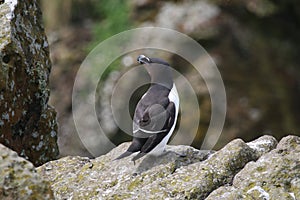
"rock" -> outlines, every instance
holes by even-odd
[[[248,146],[253,149],[256,153],[257,159],[263,155],[264,154],[270,151],[276,147],[278,143],[276,139],[272,136],[268,135],[265,135],[253,141],[247,143]]]
[[[58,154],[57,139],[57,131],[56,112],[51,106],[47,105],[49,97],[48,81],[51,67],[47,38],[46,38],[42,24],[42,16],[36,0],[31,1],[9,0],[0,3],[0,69],[0,143],[5,145],[14,150],[37,166],[55,158]]]
[[[17,153],[0,144],[0,199],[4,200],[17,199],[54,199],[53,193],[50,187],[49,183],[44,180],[37,174],[35,169],[33,165],[25,159],[18,156]]]
[[[234,178],[232,186],[222,187],[216,190],[210,194],[207,200],[224,199],[232,200],[241,199],[275,199],[284,200],[289,199],[293,200],[300,199],[300,137],[294,136],[287,136],[281,140],[277,146],[277,148],[263,155],[255,162],[249,162]]]
[[[123,143],[107,154],[95,159],[91,159],[79,157],[66,157],[56,161],[52,161],[45,164],[38,168],[38,172],[44,177],[51,182],[56,198],[61,199],[67,198],[90,199],[118,199],[143,198],[144,195],[149,195],[149,191],[154,185],[157,190],[158,183],[162,181],[173,174],[177,169],[206,159],[211,155],[212,151],[200,151],[188,146],[180,146],[168,147],[168,152],[158,159],[154,157],[149,156],[137,161],[135,165],[130,161],[131,157],[120,160],[112,161],[129,147],[129,143]],[[184,158],[177,154],[186,154]]]
[[[38,172],[47,180],[51,183],[56,199],[144,199],[146,195],[148,199],[203,199],[208,196],[211,192],[219,187],[232,183],[233,178],[248,162],[256,160],[259,156],[271,150],[276,144],[273,137],[269,136],[265,136],[251,143],[251,147],[241,140],[237,139],[231,142],[218,152],[198,150],[188,146],[167,146],[167,152],[163,155],[159,157],[146,156],[139,160],[134,164],[129,157],[119,160],[113,160],[128,148],[129,143],[124,143],[114,149],[107,154],[94,159],[78,157],[66,157],[55,161],[51,161],[37,168]],[[260,151],[253,147],[260,147]]]
[[[203,38],[209,38],[213,36],[217,33],[218,29],[217,27],[218,23],[218,19],[220,12],[218,7],[206,1],[184,1],[179,3],[167,2],[163,3],[156,17],[154,24],[147,22],[146,25],[149,26],[155,26],[173,29],[189,35],[196,39]]]

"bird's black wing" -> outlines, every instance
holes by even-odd
[[[161,132],[149,134],[149,136],[144,144],[141,149],[139,154],[135,156],[132,160],[134,161],[142,157],[148,153],[152,150],[169,134],[170,130],[173,125],[175,121],[175,106],[173,102],[169,102],[168,106],[165,111],[166,111],[166,117],[167,119],[164,124],[163,128]]]
[[[167,112],[167,108],[170,102],[168,97],[170,90],[162,86],[156,85],[151,87],[138,103],[135,112],[133,122],[133,137],[144,137],[148,138],[152,134],[156,134],[164,131],[163,129],[166,121],[168,117]]]

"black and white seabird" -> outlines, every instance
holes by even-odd
[[[164,151],[167,143],[175,128],[179,110],[179,99],[176,87],[173,81],[171,67],[166,61],[158,58],[149,58],[141,54],[137,59],[139,63],[144,65],[151,78],[151,84],[149,88],[139,101],[136,107],[133,120],[133,139],[131,144],[125,153],[121,154],[117,159],[120,159],[128,156],[135,152],[139,152],[136,156],[132,158],[132,162],[142,157],[147,154],[158,156]]]

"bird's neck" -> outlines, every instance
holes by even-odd
[[[154,64],[146,66],[146,70],[147,70],[151,78],[151,83],[153,84],[157,84],[162,85],[170,89],[173,87],[173,80],[171,68],[169,66],[159,65],[152,65]]]
[[[169,89],[171,89],[173,86],[173,81],[171,77],[167,78],[164,76],[158,76],[160,77],[151,78],[151,84],[155,84],[163,86]]]

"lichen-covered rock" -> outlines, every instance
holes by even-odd
[[[294,136],[287,136],[281,140],[277,146],[277,148],[263,155],[255,162],[249,162],[234,178],[232,186],[222,187],[211,193],[207,199],[211,200],[220,199],[230,200],[245,199],[265,199],[267,200],[272,199],[285,200],[289,199],[293,200],[300,199],[300,137]]]
[[[266,153],[272,150],[276,147],[278,143],[276,139],[272,136],[268,135],[265,135],[253,141],[247,143],[248,146],[253,149],[256,153],[256,159],[257,159]]]
[[[143,195],[142,193],[149,189],[154,182],[163,180],[167,176],[172,175],[177,168],[206,159],[211,153],[211,151],[199,151],[191,147],[182,146],[170,147],[171,149],[179,154],[185,154],[187,157],[182,157],[173,152],[169,152],[158,159],[154,157],[146,157],[136,162],[135,166],[130,160],[132,158],[127,158],[115,161],[113,160],[129,147],[129,143],[124,143],[107,154],[95,159],[91,159],[79,157],[67,157],[54,161],[49,162],[38,168],[38,172],[50,182],[52,183],[52,187],[56,198],[61,199],[69,198],[82,199],[128,199]],[[136,192],[139,188],[142,192]]]
[[[128,148],[129,143],[124,143],[117,147],[107,154],[95,159],[91,159],[79,157],[67,157],[54,161],[49,162],[38,168],[38,172],[51,183],[55,197],[59,199],[138,199],[170,199],[204,199],[212,191],[221,186],[231,183],[233,178],[249,161],[256,160],[260,154],[241,140],[237,139],[230,143],[218,152],[206,151],[202,151],[186,146],[168,146],[165,154],[159,157],[147,156],[137,161],[135,166],[130,157],[119,160],[113,160]],[[272,149],[271,145],[264,145],[262,143],[271,144],[274,138],[270,137],[264,137],[261,139],[256,140],[257,145],[253,142],[251,146],[260,146],[262,152],[267,152]],[[275,147],[276,143],[272,146]]]
[[[0,102],[0,143],[16,151],[20,155],[28,159],[35,165],[40,165],[55,158],[58,154],[57,139],[57,132],[56,113],[54,109],[48,105],[49,93],[48,82],[51,66],[49,55],[48,43],[44,31],[42,24],[41,12],[37,4],[36,0],[29,1],[13,0],[0,1]]]
[[[33,165],[25,159],[18,156],[17,153],[0,144],[0,200],[23,199],[54,199],[53,193],[50,187],[49,183],[42,179],[40,175],[37,174],[35,169]]]

